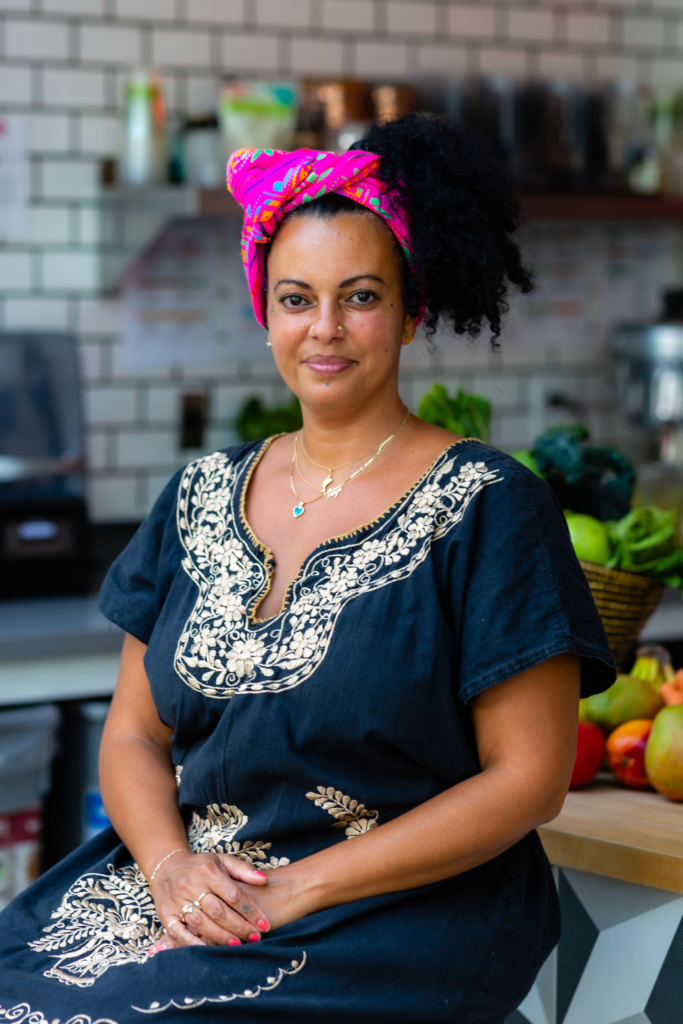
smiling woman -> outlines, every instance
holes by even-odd
[[[175,476],[104,583],[99,606],[128,633],[101,755],[101,787],[113,827],[37,882],[4,912],[0,932],[0,1018],[130,1022],[147,1015],[190,1022],[226,1019],[253,1024],[327,1024],[349,1020],[501,1024],[522,1000],[559,935],[556,888],[534,828],[559,813],[574,763],[578,697],[605,689],[616,675],[605,637],[560,511],[544,483],[509,456],[414,418],[398,396],[398,359],[421,321],[476,335],[486,322],[497,344],[508,286],[530,287],[513,237],[516,207],[505,176],[464,132],[447,123],[408,118],[377,127],[350,153],[243,151],[232,156],[227,182],[245,208],[243,255],[255,309],[282,377],[301,401],[304,429],[200,457]]]

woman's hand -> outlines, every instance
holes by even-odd
[[[306,905],[300,891],[306,887],[299,885],[297,865],[284,866],[268,872],[267,876],[229,855],[197,855],[204,857],[212,857],[220,863],[222,870],[231,873],[237,864],[242,870],[240,892],[240,898],[244,900],[244,907],[254,899],[258,899],[258,915],[262,920],[257,921],[258,931],[271,930],[298,919],[311,912],[316,907]],[[167,935],[149,948],[149,954],[190,944],[204,944],[215,941],[191,921],[195,915],[187,914],[186,919],[188,927],[176,924],[167,925]],[[224,935],[232,934],[232,938],[222,940],[219,944],[240,944],[236,932],[232,931],[232,925],[227,922],[221,926]],[[242,905],[238,905],[236,911],[229,911],[224,902],[216,899],[220,912],[243,914]],[[251,915],[241,921],[252,935],[256,931],[245,922],[253,920]],[[228,886],[234,892],[239,887],[227,879]],[[216,928],[216,918],[206,924]],[[258,893],[251,890],[255,884],[261,887]],[[159,918],[165,923],[158,901]],[[203,908],[208,906],[207,897],[202,902]],[[259,928],[267,922],[268,929]],[[202,917],[195,911],[197,920]],[[172,917],[179,915],[176,909]],[[243,929],[238,935],[245,934]],[[179,906],[176,899],[174,906]]]
[[[259,942],[262,933],[269,930],[270,926],[268,915],[254,899],[257,887],[267,886],[267,876],[251,865],[233,856],[208,853],[195,854],[180,851],[159,869],[151,888],[159,918],[168,934],[148,950],[152,954],[160,949],[184,945],[210,944],[215,945],[238,945],[244,941]],[[194,907],[183,916],[181,910],[195,901],[200,902],[201,908]]]

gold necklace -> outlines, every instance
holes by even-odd
[[[333,481],[333,476],[335,472],[367,457],[368,452],[363,456],[352,459],[336,467],[327,467],[314,461],[306,450],[303,435],[303,430],[300,434],[301,440],[302,450],[309,462],[318,468],[325,469],[329,476],[322,482],[322,491],[310,484],[299,470],[297,458],[297,468],[298,474],[304,482],[314,490],[319,491],[319,493],[326,493],[328,487]],[[402,422],[396,433],[403,429],[409,413],[407,407],[404,406],[405,412],[404,420]],[[392,441],[395,434],[382,443],[379,450],[381,451],[383,446]],[[374,452],[375,448],[370,451]]]
[[[358,457],[336,467],[326,467],[314,461],[306,451],[302,432],[301,437],[302,450],[309,462],[318,468],[325,469],[329,475],[323,483],[323,493],[329,484],[333,483],[333,477],[334,473],[366,457],[367,456]],[[298,474],[307,482],[301,473]],[[317,490],[317,488],[312,489]]]
[[[409,416],[409,411],[406,406],[405,414],[398,428],[378,446],[371,458],[362,466],[336,487],[328,489],[329,481],[323,481],[323,489],[316,498],[305,501],[301,499],[294,485],[294,470],[295,466],[300,477],[307,483],[300,471],[298,463],[298,452],[297,447],[299,435],[295,437],[293,453],[290,471],[290,486],[298,502],[293,509],[293,518],[299,518],[305,511],[306,505],[316,502],[323,497],[334,498],[338,497],[344,487],[371,466],[385,449],[403,429]],[[309,484],[314,491],[318,489]]]

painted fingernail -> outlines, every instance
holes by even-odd
[[[267,877],[265,873],[262,871],[258,870],[254,870],[254,874],[258,875],[263,878]]]
[[[237,938],[232,938],[228,941],[228,945],[233,946],[237,945],[241,945],[241,941]]]
[[[150,956],[154,956],[156,952],[157,952],[155,948],[151,947],[147,949],[147,956],[152,957]]]
[[[256,933],[252,933],[249,937],[249,941],[252,942],[259,942],[261,937],[260,934],[255,932]]]
[[[262,931],[269,931],[269,922],[264,919],[260,919],[257,923],[258,928]]]

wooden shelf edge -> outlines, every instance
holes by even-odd
[[[659,196],[599,193],[593,194],[571,193],[529,193],[520,195],[523,220],[528,222],[547,221],[577,221],[611,223],[647,222],[658,223],[683,222],[683,196]]]
[[[548,858],[553,865],[577,870],[677,893],[683,894],[683,867],[680,857],[605,840],[573,834],[554,829],[550,826],[539,827],[538,832]]]

